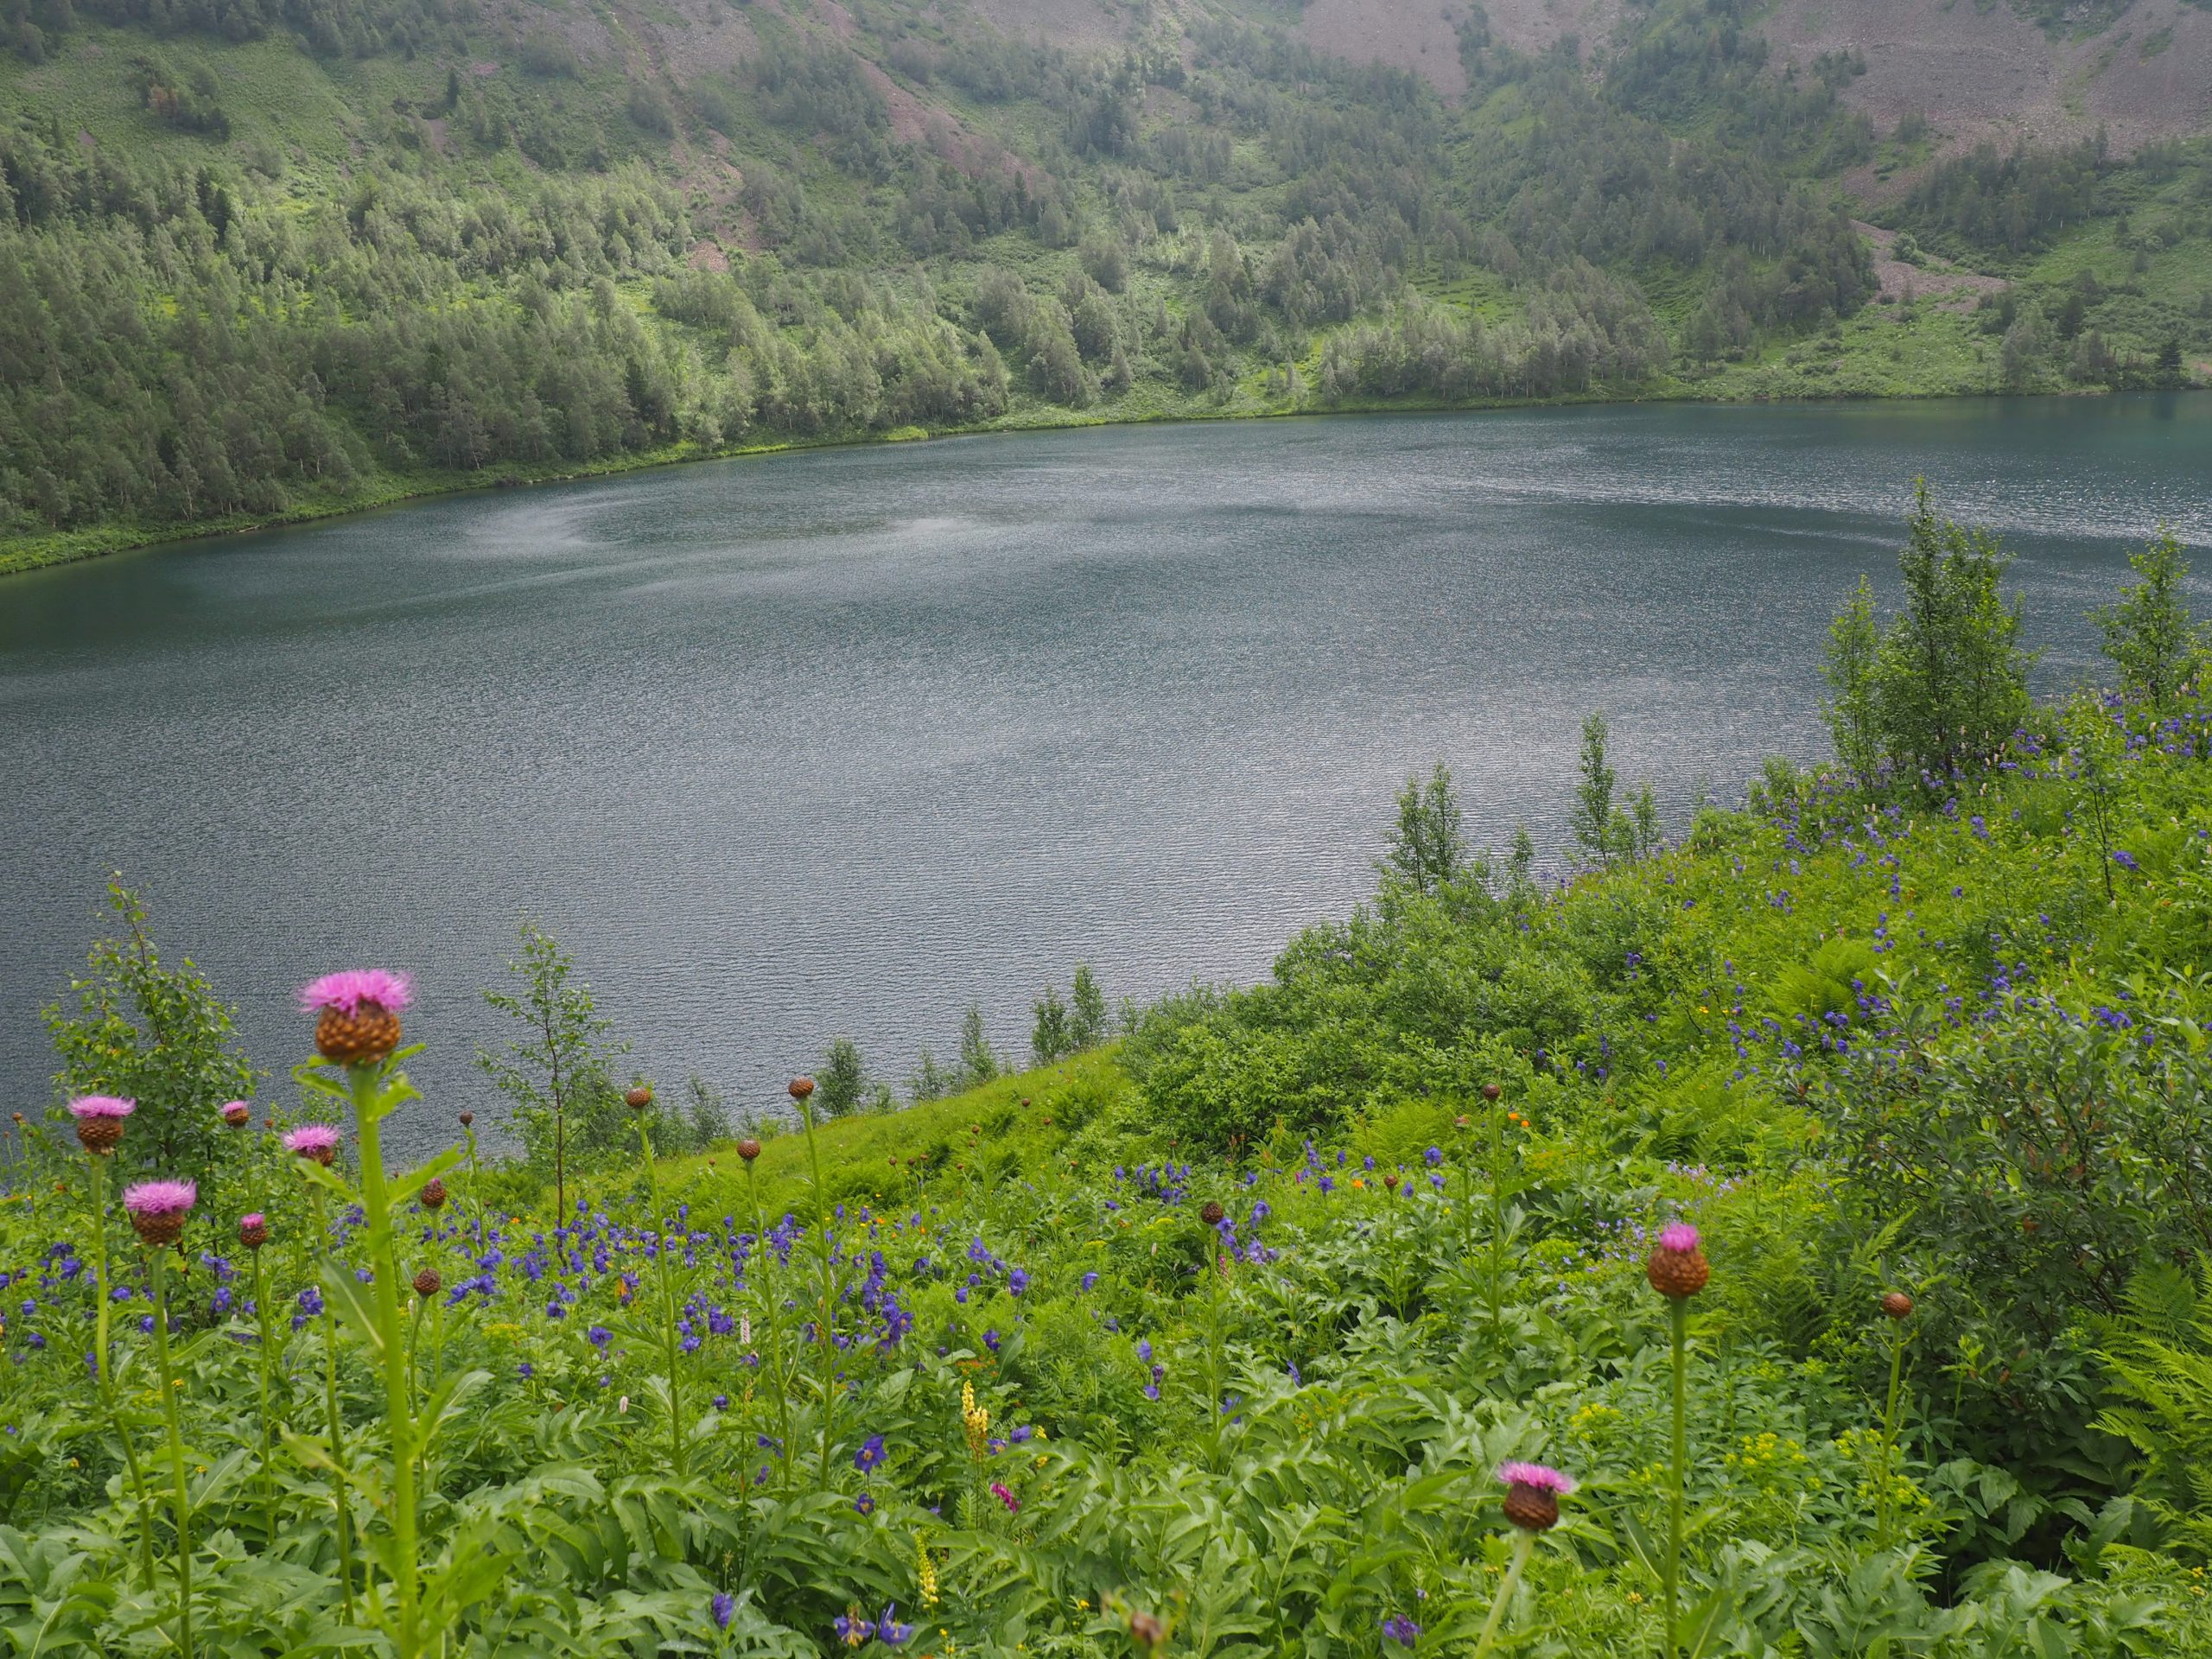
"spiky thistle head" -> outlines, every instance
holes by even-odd
[[[379,969],[343,970],[321,976],[302,988],[298,996],[302,1009],[317,1016],[315,1040],[318,1052],[325,1059],[347,1066],[375,1065],[388,1057],[398,1046],[401,1032],[399,1015],[412,1001],[411,984],[406,975]]]
[[[159,1179],[134,1185],[124,1191],[123,1200],[126,1213],[143,1242],[151,1248],[161,1248],[174,1243],[182,1232],[185,1222],[197,1198],[196,1184],[189,1180]]]
[[[67,1103],[67,1109],[74,1119],[79,1140],[87,1152],[96,1156],[111,1154],[122,1139],[124,1122],[136,1109],[135,1099],[100,1095],[78,1096]]]
[[[284,1147],[298,1157],[327,1167],[334,1162],[340,1138],[340,1131],[333,1125],[310,1123],[300,1126],[287,1133],[283,1138]]]
[[[1576,1483],[1569,1477],[1551,1466],[1530,1462],[1510,1461],[1498,1467],[1497,1478],[1507,1488],[1503,1510],[1511,1524],[1529,1531],[1548,1530],[1559,1521],[1558,1498],[1574,1491]]]
[[[1677,1220],[1660,1229],[1656,1247],[1647,1259],[1647,1279],[1655,1290],[1671,1300],[1682,1300],[1701,1291],[1710,1278],[1710,1267],[1701,1249],[1699,1231],[1694,1226]]]

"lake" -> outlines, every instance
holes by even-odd
[[[696,1071],[734,1101],[765,1105],[842,1033],[881,1074],[903,1080],[925,1042],[948,1059],[971,1001],[1002,1051],[1026,1051],[1033,997],[1090,961],[1110,996],[1150,997],[1196,979],[1253,981],[1304,923],[1342,914],[1365,893],[1399,784],[1441,759],[1461,783],[1476,838],[1502,845],[1521,823],[1559,865],[1582,716],[1605,709],[1624,783],[1648,778],[1677,825],[1701,788],[1733,801],[1764,754],[1822,755],[1818,666],[1828,616],[1862,570],[1894,592],[1894,555],[1916,473],[1950,513],[2004,531],[2047,690],[2095,669],[2094,605],[2162,518],[2198,548],[2212,539],[2212,397],[2126,397],[1826,406],[1637,406],[1095,429],[788,454],[435,501],[303,529],[174,545],[0,582],[0,830],[12,855],[0,906],[0,1089],[27,1111],[49,1102],[51,1062],[37,1014],[82,962],[111,869],[144,890],[167,950],[192,957],[230,1000],[274,1100],[309,1046],[291,988],[336,965],[403,967],[417,976],[420,1105],[393,1137],[404,1151],[443,1142],[460,1105],[497,1117],[469,1056],[499,1033],[478,988],[499,978],[524,915],[552,930],[666,1092]]]

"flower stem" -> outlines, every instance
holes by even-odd
[[[752,1161],[747,1160],[747,1189],[755,1211],[755,1248],[753,1265],[748,1267],[748,1279],[756,1266],[759,1275],[758,1288],[768,1353],[768,1368],[775,1397],[779,1435],[777,1450],[784,1469],[784,1485],[789,1487],[791,1452],[789,1387],[780,1337],[780,1309],[772,1287],[772,1249],[768,1241],[765,1216],[757,1188],[757,1177]]]
[[[1669,1311],[1672,1361],[1671,1462],[1668,1549],[1664,1562],[1665,1652],[1669,1659],[1678,1652],[1680,1566],[1684,1519],[1684,1490],[1687,1461],[1686,1415],[1687,1399],[1686,1367],[1688,1298],[1679,1296],[1669,1299]]]
[[[656,1234],[663,1307],[664,1339],[666,1355],[671,1439],[671,1467],[679,1480],[687,1474],[687,1457],[679,1375],[680,1345],[677,1328],[677,1306],[670,1259],[670,1236],[658,1192],[657,1173],[646,1118],[640,1113],[637,1121],[641,1155]]]
[[[1209,1468],[1218,1472],[1221,1464],[1224,1408],[1221,1357],[1223,1327],[1220,1297],[1222,1274],[1220,1238],[1217,1230],[1209,1226],[1207,1259],[1209,1281],[1207,1370],[1208,1376]]]
[[[130,1433],[123,1421],[110,1363],[110,1291],[107,1242],[106,1158],[96,1154],[92,1156],[93,1232],[97,1299],[95,1344],[96,1382],[123,1451],[132,1492],[139,1511],[142,1586],[150,1591],[154,1580],[150,1505]]]
[[[264,1520],[265,1548],[274,1549],[276,1535],[276,1508],[273,1482],[270,1397],[272,1355],[269,1313],[261,1250],[252,1250],[255,1304],[258,1332],[261,1480]]]
[[[1494,1341],[1502,1330],[1503,1286],[1505,1274],[1504,1255],[1503,1122],[1505,1109],[1502,1098],[1491,1103],[1490,1120],[1491,1249],[1488,1277],[1489,1315]]]
[[[177,1398],[182,1379],[172,1377],[166,1302],[166,1246],[149,1252],[155,1310],[155,1330],[158,1383],[163,1408],[174,1487],[176,1563],[180,1602],[179,1651],[183,1659],[190,1659],[193,1651],[190,1503]]]
[[[1901,1335],[1893,1331],[1891,1338],[1891,1362],[1877,1487],[1877,1548],[1887,1549],[1893,1544],[1893,1513],[1892,1472],[1898,1435],[1898,1415],[1902,1376],[1902,1357],[1904,1344]]]
[[[1522,1576],[1533,1547],[1534,1534],[1516,1526],[1510,1560],[1472,1651],[1471,1659],[1483,1659],[1490,1649]]]
[[[336,1513],[340,1584],[346,1622],[354,1621],[354,1570],[352,1526],[352,1503],[338,1393],[336,1320],[325,1300],[321,1317],[326,1413],[334,1473],[332,1490]],[[310,1185],[318,1242],[327,1254],[329,1235],[322,1188]]]
[[[355,1065],[346,1070],[354,1109],[377,1324],[381,1338],[389,1437],[391,1444],[396,1620],[398,1659],[416,1659],[423,1648],[417,1629],[418,1605],[415,1426],[410,1405],[411,1369],[402,1329],[399,1274],[380,1147],[379,1122],[383,1103],[377,1097],[381,1066]]]
[[[817,1338],[822,1351],[822,1421],[818,1490],[828,1491],[833,1439],[836,1351],[834,1338],[835,1262],[816,1134],[815,1115],[810,1100],[802,1099],[800,1104],[807,1141],[813,1191],[817,1249],[821,1268],[821,1285]]]

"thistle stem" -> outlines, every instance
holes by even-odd
[[[774,1390],[779,1433],[777,1452],[784,1467],[784,1484],[789,1486],[791,1452],[789,1388],[780,1338],[780,1311],[772,1290],[772,1247],[769,1243],[764,1211],[758,1192],[756,1174],[752,1160],[746,1160],[748,1191],[755,1212],[755,1261],[759,1275],[759,1293],[768,1351],[768,1369]]]
[[[835,1264],[816,1132],[815,1116],[809,1099],[799,1102],[807,1140],[813,1191],[817,1247],[822,1274],[817,1338],[822,1351],[822,1422],[818,1490],[828,1490],[835,1415],[835,1369],[836,1351],[833,1333],[835,1302]]]
[[[677,1328],[677,1306],[670,1258],[670,1236],[658,1192],[657,1172],[646,1121],[642,1114],[637,1118],[640,1150],[657,1237],[669,1396],[671,1467],[679,1479],[687,1474],[687,1458],[679,1376],[680,1346]]]
[[[355,1065],[346,1071],[355,1115],[378,1327],[380,1335],[392,1465],[396,1641],[399,1659],[416,1659],[423,1647],[418,1630],[416,1473],[410,1358],[403,1338],[398,1271],[378,1129],[383,1103],[377,1096],[381,1066]]]
[[[177,1395],[182,1380],[172,1376],[166,1301],[166,1246],[151,1250],[149,1265],[155,1305],[155,1330],[158,1383],[162,1397],[174,1487],[176,1563],[180,1602],[179,1650],[183,1659],[190,1659],[193,1651],[190,1503]]]
[[[1901,1390],[1904,1339],[1893,1331],[1891,1340],[1891,1360],[1878,1473],[1877,1514],[1877,1548],[1886,1549],[1893,1546],[1893,1468],[1898,1433],[1898,1411]]]
[[[1532,1551],[1534,1534],[1516,1526],[1510,1563],[1472,1651],[1471,1659],[1483,1659],[1491,1649]]]
[[[1504,1266],[1503,1117],[1505,1110],[1502,1098],[1491,1103],[1490,1123],[1491,1245],[1488,1279],[1489,1316],[1494,1341],[1502,1331],[1502,1308]]]
[[[110,1295],[106,1197],[106,1158],[101,1154],[92,1154],[93,1232],[97,1300],[95,1344],[96,1382],[123,1451],[130,1483],[139,1513],[142,1586],[150,1591],[155,1578],[150,1503],[130,1435],[123,1421],[110,1363]]]
[[[272,1354],[264,1266],[260,1249],[252,1250],[255,1303],[258,1336],[261,1478],[266,1548],[273,1549],[276,1536],[276,1509],[273,1484],[270,1397]]]
[[[332,1490],[336,1513],[340,1584],[346,1621],[354,1622],[354,1569],[352,1527],[352,1503],[338,1391],[336,1322],[325,1300],[321,1317],[324,1357],[324,1389],[327,1420],[334,1473]],[[327,1255],[329,1236],[322,1188],[311,1185],[309,1189],[315,1217],[317,1240]]]
[[[1664,1562],[1665,1652],[1670,1659],[1679,1651],[1679,1580],[1684,1518],[1684,1491],[1687,1457],[1686,1417],[1687,1402],[1686,1370],[1688,1298],[1670,1297],[1669,1310],[1672,1361],[1671,1462],[1668,1548]]]
[[[1224,1414],[1221,1372],[1222,1319],[1220,1300],[1222,1273],[1219,1233],[1213,1228],[1208,1228],[1209,1307],[1209,1326],[1207,1355],[1209,1437],[1209,1468],[1217,1472],[1221,1466],[1222,1419]]]

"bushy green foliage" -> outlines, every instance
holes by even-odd
[[[1999,589],[2009,559],[1992,533],[1938,518],[1923,480],[1919,483],[1899,563],[1904,590],[1904,606],[1885,632],[1878,630],[1866,581],[1846,602],[1832,627],[1825,672],[1833,696],[1827,711],[1839,759],[1863,788],[1880,772],[1940,787],[1990,762],[2029,713],[2026,672],[2032,658],[2018,645],[2019,610]]]
[[[1573,54],[1477,48],[1478,96],[1449,107],[1414,77],[1316,54],[1235,6],[1111,55],[1036,47],[893,0],[826,34],[752,7],[744,55],[677,73],[551,21],[503,35],[467,9],[291,0],[283,9],[103,6],[104,26],[50,73],[0,67],[11,102],[0,158],[0,526],[11,560],[56,556],[194,527],[311,516],[450,483],[502,481],[786,442],[1041,421],[1707,390],[1754,396],[2188,383],[2212,333],[2189,253],[2203,244],[2202,146],[2154,146],[2127,165],[2097,160],[2092,195],[2038,269],[1974,319],[1930,307],[1874,327],[1871,256],[1833,181],[1864,156],[1866,123],[1840,103],[1848,60],[1782,73],[1732,3],[1681,0],[1632,18],[1608,73],[1593,80]],[[23,0],[0,18],[23,56],[73,23],[66,3]],[[2044,200],[2039,151],[2013,159],[2003,190]],[[313,52],[359,60],[332,75],[265,37],[290,32]]]
[[[85,976],[72,981],[67,997],[44,1009],[44,1020],[58,1058],[55,1086],[64,1096],[111,1095],[138,1102],[130,1149],[115,1160],[130,1179],[159,1174],[189,1176],[214,1193],[235,1193],[245,1141],[221,1122],[220,1108],[253,1095],[256,1074],[233,1038],[232,1014],[188,957],[178,966],[164,966],[145,902],[118,877],[108,883],[108,907],[121,934],[92,945]]]
[[[2187,685],[2201,678],[2206,658],[2206,639],[2190,617],[2183,593],[2190,567],[2171,530],[2164,526],[2145,549],[2130,555],[2130,564],[2139,580],[2124,588],[2118,601],[2096,613],[2108,656],[2116,666],[2122,694],[2160,711],[2174,705]]]
[[[2101,832],[2083,805],[2085,734],[2016,737],[1994,769],[1936,797],[1777,766],[1749,812],[1701,811],[1682,844],[1541,889],[1522,857],[1432,882],[1386,880],[1373,905],[1300,938],[1260,987],[1189,992],[1146,1013],[1128,1040],[892,1115],[859,1113],[660,1166],[601,1160],[554,1192],[528,1168],[476,1175],[454,1156],[396,1180],[387,1236],[346,1211],[321,1231],[317,1193],[262,1131],[238,1131],[242,1175],[190,1221],[171,1388],[134,1318],[113,1321],[116,1408],[81,1381],[98,1294],[82,1241],[102,1237],[128,1305],[141,1284],[124,1229],[90,1212],[85,1157],[51,1138],[42,1179],[0,1201],[10,1389],[0,1413],[0,1621],[73,1652],[177,1628],[171,1521],[143,1496],[160,1393],[207,1470],[188,1479],[197,1638],[239,1650],[336,1647],[391,1616],[390,1578],[419,1559],[424,1615],[458,1651],[821,1653],[858,1627],[979,1653],[1125,1654],[1135,1611],[1173,1626],[1168,1652],[1368,1654],[1462,1651],[1494,1609],[1513,1652],[1626,1656],[1654,1651],[1668,1513],[1669,1314],[1643,1264],[1661,1223],[1694,1222],[1713,1273],[1688,1312],[1685,1627],[1703,1652],[2130,1655],[2200,1650],[2212,1630],[2189,1557],[2203,1545],[2202,1319],[2191,1284],[2210,1245],[2201,939],[2212,921],[2212,709],[2193,691],[2164,709],[2120,699],[2080,703],[2117,734]],[[542,1108],[551,1076],[613,1077],[603,1030],[552,941],[524,936],[520,1009],[550,1045],[507,1053]],[[1495,1468],[1533,1455],[1582,1481],[1513,1583]],[[420,1529],[400,1535],[391,1446],[420,1447]],[[359,1276],[373,1257],[439,1280],[404,1308]],[[1063,1020],[1103,1025],[1104,995],[1081,976]],[[1001,1069],[973,1011],[962,1045],[969,1071]],[[246,1205],[271,1217],[265,1249],[231,1243]],[[385,1103],[406,1092],[388,1071],[346,1090]],[[340,1192],[373,1190],[365,1141]]]

